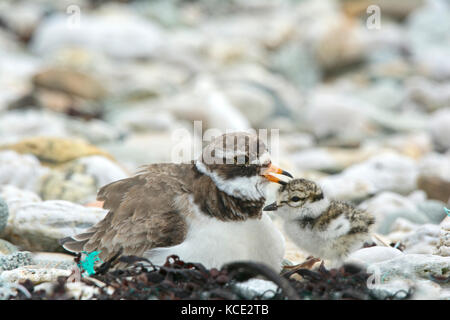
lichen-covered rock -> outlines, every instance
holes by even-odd
[[[125,178],[128,176],[124,170],[116,164],[110,160],[101,156],[91,156],[77,159],[53,170],[41,179],[39,188],[42,199],[47,200],[65,200],[77,203],[83,204],[95,201],[98,189],[111,182]]]
[[[6,226],[9,214],[9,211],[7,203],[0,197],[0,235]]]
[[[54,200],[59,199],[82,204],[96,200],[97,187],[95,179],[91,176],[81,172],[71,171],[64,171],[54,170],[42,178],[39,189],[39,193],[43,200]]]
[[[7,270],[11,270],[24,266],[33,264],[32,256],[31,252],[23,251],[18,251],[20,252],[15,252],[8,255],[0,255],[0,273],[3,271]]]
[[[34,137],[26,139],[14,144],[7,145],[0,147],[0,150],[10,149],[23,154],[32,154],[38,158],[43,165],[54,166],[82,157],[94,155],[101,155],[111,159],[110,155],[94,146],[80,139],[57,138],[53,137]]]
[[[99,208],[85,207],[65,201],[59,200],[48,200],[48,201],[29,203],[25,202],[20,205],[12,212],[10,212],[10,218],[7,226],[5,230],[5,238],[15,244],[20,245],[28,250],[35,251],[63,251],[62,247],[59,245],[58,240],[64,237],[74,235],[79,233],[95,224],[105,216],[106,210]]]
[[[43,167],[35,156],[28,154],[23,154],[23,155],[11,150],[6,150],[4,151],[0,151],[0,185],[12,185],[22,189],[25,189],[34,191],[36,190],[39,179],[49,171],[48,168]],[[0,230],[1,228],[1,221],[0,223]]]
[[[404,254],[394,258],[380,262],[371,264],[371,269],[380,271],[386,280],[397,277],[411,279],[413,280],[421,278],[429,280],[432,278],[450,277],[450,257],[444,257],[428,254]]]

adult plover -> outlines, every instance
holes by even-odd
[[[100,189],[97,199],[104,202],[103,208],[110,210],[105,218],[82,234],[62,239],[61,243],[65,249],[74,252],[101,250],[100,257],[104,262],[121,250],[123,255],[134,255],[147,257],[154,264],[163,264],[167,256],[175,254],[185,261],[203,263],[207,268],[218,267],[229,262],[239,260],[247,260],[265,263],[275,269],[280,270],[284,252],[284,238],[272,223],[271,219],[262,211],[265,201],[265,187],[269,181],[283,183],[274,173],[292,177],[289,173],[272,165],[266,146],[256,135],[241,132],[222,135],[205,147],[199,159],[189,164],[154,164],[146,166],[134,176],[111,183]]]
[[[304,179],[294,179],[279,188],[276,202],[264,207],[265,211],[277,210],[278,215],[283,219],[283,227],[287,235],[297,245],[311,254],[318,257],[332,260],[336,263],[340,263],[349,253],[361,247],[370,234],[370,227],[374,224],[375,220],[371,214],[356,208],[349,203],[341,201],[327,199],[319,186],[312,181]]]

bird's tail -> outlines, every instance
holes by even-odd
[[[95,233],[93,232],[87,232],[72,236],[71,236],[60,239],[59,242],[63,247],[65,249],[71,252],[73,252],[77,253],[83,251],[84,249],[85,244],[89,241],[90,237]]]

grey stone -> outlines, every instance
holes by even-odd
[[[30,265],[34,263],[33,262],[31,252],[24,251],[20,251],[7,255],[0,255],[0,271],[12,270],[22,266]]]
[[[9,214],[9,211],[8,206],[4,200],[0,197],[0,235],[6,226]]]

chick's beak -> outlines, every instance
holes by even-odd
[[[293,176],[289,173],[286,171],[279,168],[272,164],[263,172],[263,176],[269,181],[278,183],[282,185],[286,185],[287,183],[284,181],[270,174],[270,173],[274,173],[283,175],[293,178]]]
[[[275,202],[271,203],[272,204],[265,206],[267,207],[264,207],[263,211],[276,211],[278,207],[277,203]]]

